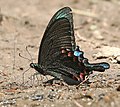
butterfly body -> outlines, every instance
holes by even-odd
[[[31,63],[30,66],[43,75],[50,75],[58,79],[63,80],[68,84],[73,85],[79,84],[80,82],[84,81],[86,75],[88,75],[94,70],[100,70],[104,71],[104,70],[109,68],[109,64],[105,63],[90,64],[87,59],[83,57],[84,52],[80,51],[79,47],[77,46],[76,46],[73,27],[73,18],[72,11],[69,7],[65,7],[56,12],[55,14],[50,21],[46,29],[39,48],[38,63]]]

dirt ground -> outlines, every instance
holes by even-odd
[[[120,70],[119,59],[116,61],[115,51],[112,52],[112,55],[107,56],[97,57],[102,48],[100,47],[108,46],[109,48],[116,47],[120,50],[120,4],[120,0],[58,0],[10,0],[0,0],[0,107],[62,107],[119,107],[120,103]],[[46,86],[42,83],[52,77],[46,77],[39,75],[33,75],[37,72],[32,69],[29,69],[29,64],[32,62],[28,60],[19,56],[19,53],[29,59],[32,59],[26,50],[26,46],[30,45],[29,46],[29,52],[34,60],[34,62],[37,62],[39,45],[44,32],[48,23],[50,19],[56,11],[65,6],[70,6],[73,10],[74,21],[76,42],[81,48],[85,52],[85,56],[89,59],[90,62],[100,62],[105,61],[110,64],[110,68],[103,73],[95,72],[90,76],[90,80],[91,84],[81,84],[78,88],[78,86],[59,85],[51,86]],[[118,51],[118,57],[120,54]],[[109,54],[109,49],[107,51]],[[106,51],[105,49],[102,51]]]

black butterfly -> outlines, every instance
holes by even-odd
[[[78,47],[76,48],[73,26],[73,17],[71,9],[69,7],[65,7],[56,12],[56,13],[52,18],[49,23],[47,27],[43,37],[41,43],[39,50],[38,63],[31,63],[30,66],[36,70],[41,74],[46,75],[50,75],[56,78],[57,79],[61,79],[65,81],[66,83],[71,85],[78,84],[82,81],[84,80],[85,75],[89,74],[93,70],[104,71],[104,70],[109,68],[109,64],[106,63],[90,64],[87,59],[80,55],[81,56],[76,56],[75,52],[81,53],[83,51],[80,51]]]

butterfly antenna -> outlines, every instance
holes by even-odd
[[[23,56],[19,53],[19,55],[20,57],[28,60],[31,61],[30,59]]]
[[[31,62],[33,62],[33,59],[28,49],[29,45],[27,47],[26,45],[26,50],[29,55],[31,59],[28,58],[23,56],[19,53],[19,56],[22,58],[29,60]]]
[[[32,56],[29,51],[28,49],[29,45],[27,47],[26,45],[26,50],[29,55],[31,59],[30,61],[33,62],[33,60]]]

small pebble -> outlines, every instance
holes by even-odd
[[[42,100],[43,99],[43,95],[34,95],[36,96],[32,96],[31,99],[34,101],[38,100]]]
[[[97,26],[95,25],[91,25],[90,28],[90,30],[96,30],[97,28]]]
[[[106,102],[110,102],[110,97],[106,95],[105,94],[104,99]]]
[[[117,59],[117,63],[120,63],[120,56],[117,56],[116,61]]]
[[[2,105],[6,107],[6,106],[11,105],[15,105],[16,104],[16,100],[14,99],[10,100],[5,100],[0,103],[0,105]]]
[[[91,83],[90,86],[90,88],[96,88],[96,84],[95,83]]]
[[[99,40],[103,40],[105,38],[101,35],[100,31],[96,30],[93,32],[94,37]]]
[[[119,91],[120,91],[120,85],[119,85],[116,90]]]

